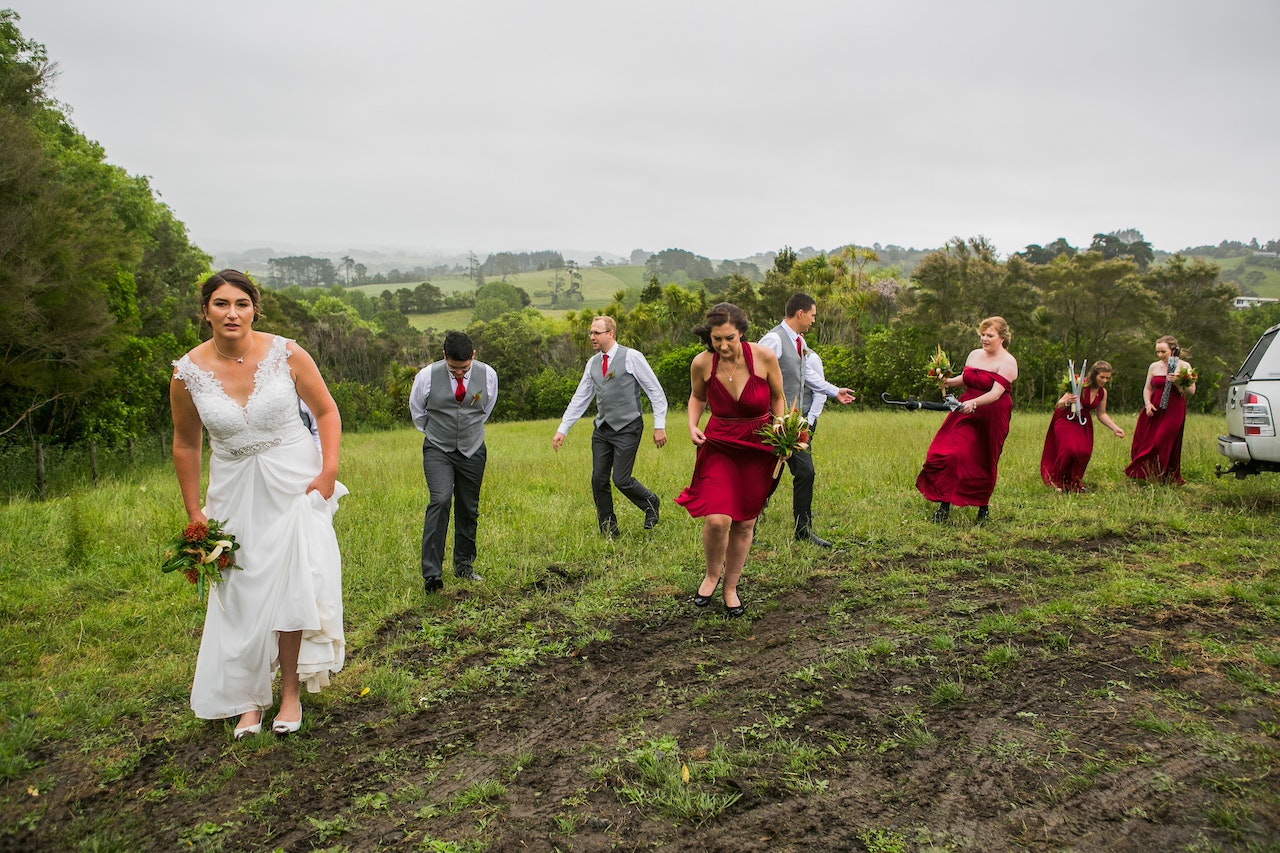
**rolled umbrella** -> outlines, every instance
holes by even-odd
[[[886,392],[881,395],[882,402],[886,404],[904,407],[909,411],[913,411],[921,409],[933,411],[955,411],[963,405],[954,395],[947,394],[942,402],[932,401],[925,401],[909,398],[902,400],[891,399]]]

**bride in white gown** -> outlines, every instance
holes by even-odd
[[[344,663],[340,556],[331,518],[347,489],[336,480],[341,430],[339,413],[312,358],[293,341],[251,330],[260,302],[256,286],[240,272],[223,269],[201,285],[202,309],[213,336],[176,361],[170,392],[174,425],[174,462],[186,512],[192,523],[216,517],[241,545],[236,564],[210,592],[190,705],[198,718],[219,719],[240,715],[235,737],[260,732],[263,711],[272,705],[272,673],[281,669],[281,702],[271,729],[279,733],[297,732],[301,722],[300,684],[316,693]],[[200,502],[201,428],[210,438],[209,482],[204,506]],[[310,409],[318,426],[321,451],[299,416],[299,399]]]

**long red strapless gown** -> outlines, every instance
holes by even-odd
[[[752,344],[743,342],[743,365],[747,378],[740,397],[736,401],[718,377],[719,353],[713,353],[712,375],[707,384],[707,401],[712,414],[704,430],[707,442],[698,448],[691,483],[675,500],[694,517],[721,514],[729,515],[734,521],[747,521],[758,516],[777,483],[773,474],[778,456],[756,436],[756,430],[770,421],[771,413],[769,382],[753,373]]]
[[[962,374],[965,390],[959,399],[963,402],[984,394],[998,383],[1007,391],[995,403],[983,406],[968,415],[958,410],[949,413],[930,445],[925,462],[916,482],[917,489],[931,502],[945,502],[957,506],[987,506],[995,487],[999,460],[1009,428],[1012,405],[1009,380],[995,372],[965,366]]]
[[[1045,483],[1061,491],[1084,492],[1083,477],[1092,453],[1094,442],[1094,420],[1098,404],[1105,396],[1105,390],[1096,390],[1087,387],[1082,389],[1080,400],[1086,421],[1082,424],[1074,417],[1074,406],[1055,408],[1047,432],[1041,460],[1041,475]]]
[[[1181,485],[1185,482],[1180,473],[1180,462],[1186,412],[1186,401],[1176,389],[1171,389],[1166,410],[1156,409],[1155,415],[1147,415],[1145,408],[1139,413],[1133,437],[1130,464],[1125,470],[1127,477]],[[1151,397],[1159,403],[1168,376],[1157,375],[1152,378]]]

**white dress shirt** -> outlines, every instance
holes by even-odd
[[[820,400],[825,403],[824,397],[837,397],[841,389],[825,380],[820,358],[806,346],[804,384],[814,391],[816,412],[812,407],[806,417],[811,425],[821,410]],[[770,330],[758,343],[774,352],[776,356],[781,356],[784,343],[775,330]],[[801,337],[784,322],[780,325],[789,338],[785,344],[792,351],[796,351],[796,342]]]
[[[643,393],[648,399],[653,410],[654,430],[665,430],[665,419],[668,408],[666,397],[655,374],[642,353],[631,347],[625,362],[626,372],[635,378]],[[566,435],[573,424],[583,416],[595,395],[595,389],[590,370],[594,355],[584,368],[580,381],[556,432]],[[620,345],[616,342],[606,353],[612,362]]]

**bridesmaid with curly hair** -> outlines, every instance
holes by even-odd
[[[961,375],[946,379],[946,387],[964,387],[960,407],[948,415],[930,445],[924,465],[916,481],[917,488],[927,500],[939,503],[932,520],[940,524],[947,519],[951,506],[978,506],[977,521],[984,524],[989,518],[989,499],[995,488],[999,458],[1009,430],[1012,402],[1009,392],[1018,375],[1017,360],[1007,351],[1012,332],[1003,317],[994,316],[984,319],[979,326],[980,347],[970,352]]]

